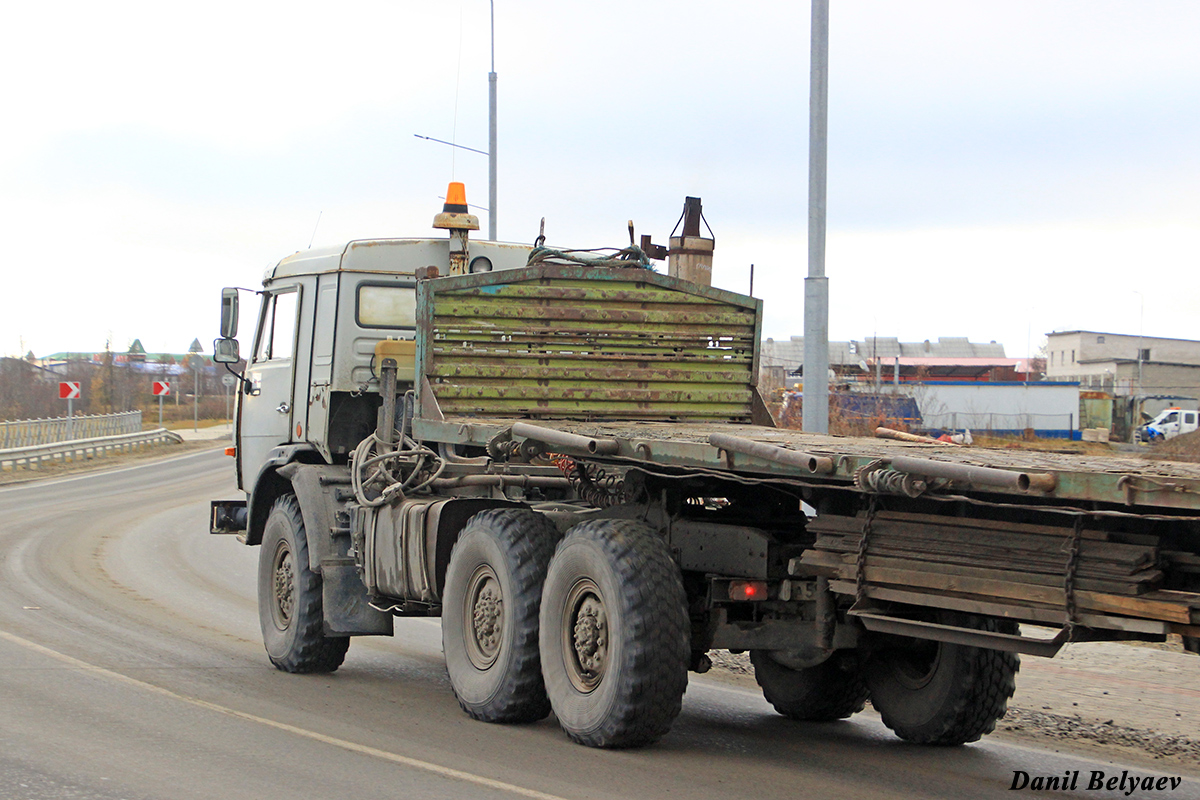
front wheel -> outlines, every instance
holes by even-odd
[[[644,524],[626,520],[594,520],[575,526],[558,546],[549,567],[542,599],[540,631],[541,664],[549,698],[562,729],[576,742],[589,746],[615,748],[643,746],[663,737],[680,711],[686,684],[690,646],[686,598],[681,576],[662,538]]]
[[[258,568],[258,589],[260,625],[269,659],[280,670],[295,673],[332,673],[342,664],[349,645],[349,637],[328,637],[324,635],[321,576],[310,569],[306,533],[299,505],[294,495],[286,493],[275,502],[265,524]]]
[[[977,740],[994,729],[996,721],[1006,714],[1008,700],[1015,692],[1015,676],[1019,668],[1019,657],[1014,653],[963,645],[895,637],[892,646],[877,651],[867,663],[866,680],[873,706],[880,712],[884,724],[904,740],[926,744],[957,745]],[[1016,634],[1018,628],[1014,622],[952,612],[942,612],[936,621],[944,624],[993,632]]]

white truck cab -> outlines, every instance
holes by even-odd
[[[1142,442],[1152,442],[1170,439],[1197,430],[1200,411],[1172,407],[1163,410],[1152,420],[1138,429],[1138,440]]]

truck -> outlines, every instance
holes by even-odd
[[[225,289],[215,357],[239,377],[234,454],[240,498],[212,501],[210,530],[258,547],[259,617],[268,660],[286,673],[331,672],[342,664],[352,637],[392,635],[395,617],[440,617],[446,668],[459,705],[472,719],[519,724],[554,716],[568,738],[590,747],[647,746],[667,733],[681,708],[689,673],[708,670],[712,651],[747,652],[763,694],[778,713],[805,722],[848,718],[870,701],[891,731],[909,742],[962,745],[993,731],[1014,691],[1020,656],[1053,657],[1067,642],[1181,639],[1188,651],[1200,651],[1200,465],[824,435],[776,427],[757,387],[763,302],[709,285],[714,239],[701,235],[701,203],[690,197],[666,248],[648,240],[605,254],[468,238],[479,224],[454,185],[434,226],[449,237],[365,240],[293,254],[266,271],[250,353],[239,373],[238,289]]]
[[[1193,432],[1199,428],[1198,421],[1199,412],[1194,409],[1185,409],[1178,406],[1174,406],[1161,411],[1152,419],[1137,429],[1135,434],[1137,442],[1150,443],[1171,439],[1184,434]]]

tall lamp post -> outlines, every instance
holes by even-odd
[[[829,433],[828,280],[825,273],[828,59],[828,0],[812,0],[810,75],[810,108],[808,230],[809,270],[805,282],[804,313],[804,354],[802,427],[805,432]]]
[[[495,51],[494,0],[490,0],[491,20],[491,62],[488,76],[489,86],[489,146],[486,152],[478,149],[415,133],[415,137],[488,156],[489,163],[488,238],[493,241],[498,240],[498,220],[497,157],[498,152],[497,139],[498,126],[497,115],[497,74],[495,70]]]
[[[203,366],[203,358],[200,354],[204,351],[197,337],[193,342],[189,349],[188,363],[192,370],[194,375],[194,391],[193,395],[194,405],[194,422],[193,431],[198,431],[198,409],[199,387],[199,378],[200,372]]]
[[[498,215],[497,176],[497,74],[495,70],[495,29],[494,0],[490,0],[491,26],[491,69],[488,76],[489,88],[489,240],[497,241]]]

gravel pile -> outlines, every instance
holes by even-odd
[[[1148,452],[1144,454],[1146,458],[1196,462],[1200,461],[1200,431],[1195,431],[1151,446]]]
[[[753,676],[754,670],[748,654],[744,653],[736,655],[724,650],[712,650],[708,652],[713,669],[735,674]]]
[[[1077,716],[1072,717],[1010,707],[1006,715],[997,725],[998,730],[1021,732],[1049,738],[1075,741],[1086,740],[1100,744],[1139,749],[1158,757],[1171,757],[1200,761],[1200,739],[1183,736],[1162,734],[1151,730],[1132,728],[1114,724],[1112,720],[1104,722],[1088,722]]]

